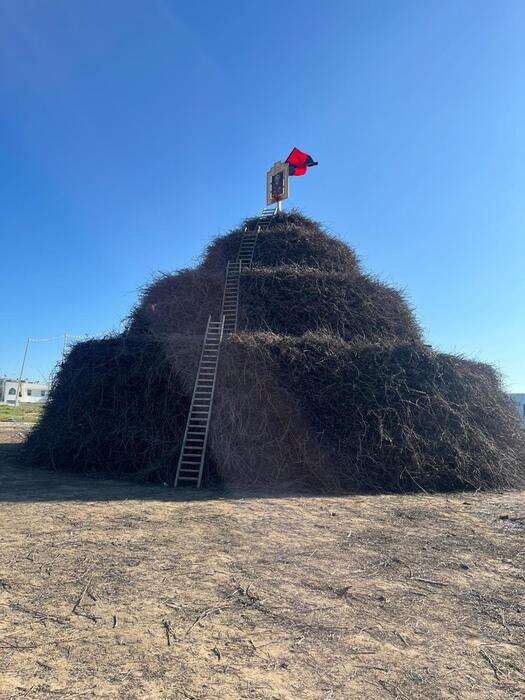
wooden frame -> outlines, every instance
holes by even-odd
[[[266,186],[266,203],[268,206],[287,199],[289,195],[289,187],[288,183],[289,175],[289,171],[288,164],[278,161],[273,166],[267,173]]]

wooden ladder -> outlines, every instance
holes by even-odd
[[[237,329],[240,281],[243,268],[248,268],[252,266],[254,252],[259,233],[268,226],[276,211],[275,207],[269,207],[262,212],[253,230],[245,227],[242,235],[238,253],[235,261],[227,261],[226,276],[222,302],[221,315],[225,317],[224,330],[225,334],[235,333]]]
[[[222,302],[220,321],[212,321],[209,317],[188,417],[174,483],[174,487],[189,486],[200,488],[201,483],[218,366],[220,344],[224,334],[236,333],[237,328],[240,279],[243,267],[251,267],[256,243],[260,231],[267,227],[276,212],[275,206],[264,209],[252,230],[244,229],[236,261],[227,262],[226,276]]]
[[[180,455],[175,480],[174,486],[192,486],[198,489],[201,485],[208,434],[216,379],[220,345],[224,329],[224,317],[219,321],[212,321],[210,315],[208,322],[200,359]]]
[[[228,261],[226,271],[226,276],[222,303],[221,314],[224,318],[224,334],[236,333],[237,327],[240,281],[241,267],[242,263],[239,261]]]

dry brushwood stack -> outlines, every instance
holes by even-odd
[[[279,214],[259,237],[252,269],[244,272],[241,282],[238,333],[223,342],[205,474],[229,486],[331,490],[435,490],[515,487],[524,480],[525,437],[512,403],[502,391],[498,375],[490,366],[435,352],[423,342],[420,328],[400,292],[363,273],[353,251],[300,213]],[[103,471],[169,483],[173,480],[202,337],[208,315],[219,316],[226,262],[235,258],[243,227],[213,241],[197,268],[161,276],[144,290],[124,335],[76,345],[58,372],[45,414],[27,442],[31,459],[60,468]]]

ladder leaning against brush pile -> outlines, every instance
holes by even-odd
[[[219,321],[212,321],[210,316],[208,321],[191,402],[175,479],[175,486],[200,486],[204,464],[205,450],[210,421],[217,370],[220,344],[222,338],[224,326],[224,317]]]
[[[237,256],[234,261],[227,261],[226,276],[222,302],[221,315],[225,318],[224,334],[234,333],[237,329],[240,277],[242,273],[242,268],[251,267],[255,248],[260,231],[265,229],[269,224],[276,211],[274,207],[263,210],[253,230],[246,227],[243,232]]]
[[[214,321],[209,317],[195,383],[174,483],[175,487],[188,486],[199,488],[201,484],[218,367],[220,344],[224,334],[236,333],[237,328],[240,279],[243,268],[251,267],[256,243],[259,233],[267,227],[276,212],[275,207],[264,209],[253,229],[244,228],[236,260],[227,262],[226,275],[221,310],[220,321]]]

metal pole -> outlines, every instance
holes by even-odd
[[[280,199],[279,201],[278,199],[276,208],[277,212],[281,212],[282,210],[282,203]]]
[[[68,334],[66,331],[64,334],[64,338],[62,352],[62,359],[64,359],[66,349]]]
[[[30,340],[29,336],[26,342],[24,354],[17,385],[17,389],[15,403],[15,408],[19,402],[19,397],[22,377],[25,366],[26,359]]]

